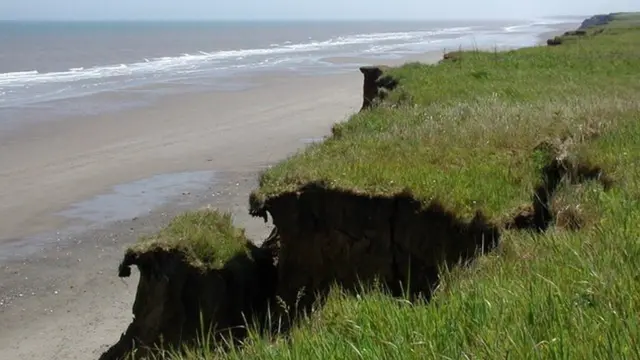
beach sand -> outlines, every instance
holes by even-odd
[[[111,344],[115,343],[130,321],[138,275],[123,280],[117,277],[117,267],[125,247],[141,235],[156,231],[178,212],[208,205],[232,212],[237,224],[246,228],[249,236],[259,241],[268,235],[270,229],[262,220],[249,218],[247,207],[249,192],[257,186],[257,173],[266,166],[286,157],[310,142],[329,134],[332,124],[359,110],[362,99],[362,76],[356,68],[351,74],[316,77],[269,76],[258,79],[263,84],[255,89],[237,92],[181,95],[169,98],[152,107],[105,115],[48,122],[15,131],[0,141],[0,251],[2,255],[0,277],[0,345],[3,359],[94,359]],[[173,185],[179,196],[138,216],[100,225],[100,208],[94,221],[71,219],[56,214],[75,204],[99,195],[113,193],[112,187],[163,174],[192,173],[200,171],[214,171],[210,183],[203,187],[190,187],[188,183]],[[94,201],[96,208],[105,203],[103,199]],[[71,227],[74,231],[59,231]]]

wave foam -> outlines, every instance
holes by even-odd
[[[302,43],[292,43],[288,41],[281,45],[273,44],[267,48],[228,50],[213,52],[199,51],[194,54],[185,54],[149,59],[145,58],[140,62],[125,64],[119,64],[87,68],[79,67],[70,69],[66,71],[41,73],[36,70],[29,71],[4,73],[0,74],[0,87],[20,87],[34,84],[53,83],[67,83],[76,81],[106,78],[115,78],[139,75],[151,75],[163,72],[171,72],[186,73],[194,70],[203,65],[215,65],[221,62],[232,60],[240,61],[248,58],[313,52],[354,45],[367,44],[375,44],[381,42],[395,41],[412,42],[426,41],[430,36],[442,34],[450,34],[461,33],[470,31],[471,27],[456,27],[430,31],[396,32],[361,34],[349,36],[342,36],[323,41],[313,41]],[[256,65],[264,64],[264,60],[257,60]]]
[[[542,27],[551,25],[555,25],[571,23],[575,22],[575,20],[563,19],[538,19],[526,24],[522,24],[505,27],[502,29],[506,32],[512,32],[525,31],[529,30],[530,31],[538,27]]]

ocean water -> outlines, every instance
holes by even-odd
[[[319,74],[353,70],[354,65],[330,61],[334,57],[359,58],[364,63],[386,58],[398,58],[430,51],[474,46],[481,47],[512,48],[537,44],[539,34],[552,30],[557,24],[579,21],[571,18],[554,18],[511,21],[473,22],[432,21],[418,22],[128,22],[0,22],[0,123],[19,118],[21,113],[29,111],[84,112],[103,111],[105,107],[121,105],[127,101],[90,101],[90,95],[105,93],[112,94],[134,89],[139,93],[154,94],[211,89],[230,90],[241,88],[243,76],[273,71],[285,71],[309,74]]]

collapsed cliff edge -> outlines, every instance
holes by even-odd
[[[133,310],[134,319],[116,343],[100,356],[100,360],[115,360],[145,357],[161,348],[176,347],[195,343],[204,336],[230,340],[242,338],[246,332],[245,323],[260,324],[267,311],[267,307],[275,291],[276,269],[274,261],[275,251],[273,240],[269,239],[259,247],[252,244],[239,229],[233,228],[230,217],[214,211],[199,211],[175,218],[162,235],[127,249],[119,268],[119,277],[128,277],[131,273],[130,266],[136,266],[140,274]],[[219,254],[202,250],[202,246],[221,249]],[[185,227],[193,227],[199,233],[185,234]],[[192,236],[191,240],[180,239],[183,235]],[[220,227],[227,233],[221,235]]]
[[[450,211],[436,200],[427,201],[416,198],[410,191],[384,196],[375,196],[332,187],[324,182],[309,183],[291,192],[280,193],[273,197],[264,198],[259,192],[252,192],[250,200],[250,213],[267,221],[270,216],[274,226],[278,229],[279,243],[277,294],[287,304],[304,310],[327,293],[333,283],[338,283],[346,290],[358,291],[362,284],[381,283],[395,296],[421,297],[428,300],[439,283],[441,269],[467,265],[477,257],[493,250],[499,245],[502,233],[506,230],[543,232],[555,225],[558,213],[552,206],[557,191],[563,183],[571,186],[590,181],[598,182],[606,192],[613,187],[614,182],[600,167],[576,159],[571,152],[573,141],[569,138],[543,141],[531,152],[546,161],[539,174],[539,184],[531,195],[531,203],[522,210],[511,211],[513,215],[501,220],[489,220],[479,209],[473,217],[465,219]],[[581,219],[571,219],[573,231],[581,226]]]
[[[460,219],[437,202],[425,204],[414,198],[409,192],[392,196],[368,196],[344,190],[331,189],[319,182],[304,186],[295,192],[285,193],[261,203],[257,199],[252,199],[251,215],[265,217],[270,214],[278,231],[280,242],[278,269],[277,294],[288,305],[306,309],[329,291],[331,284],[338,283],[346,290],[357,291],[361,286],[379,281],[395,296],[409,295],[429,298],[438,281],[440,266],[467,262],[479,253],[490,251],[498,244],[500,233],[496,225],[489,224],[480,212],[468,222]]]
[[[547,40],[547,46],[557,46],[574,39],[591,35],[596,35],[602,32],[602,28],[589,32],[592,28],[604,26],[615,20],[616,13],[595,15],[583,21],[579,27],[575,30],[565,32],[564,34]]]
[[[390,68],[385,66],[364,66],[360,68],[360,72],[364,75],[363,88],[363,102],[360,111],[363,111],[372,107],[385,99],[389,92],[395,89],[398,85],[398,81],[384,72]]]
[[[134,319],[118,342],[102,355],[101,360],[123,359],[130,352],[138,359],[160,348],[183,346],[210,334],[229,340],[241,340],[247,333],[246,325],[264,328],[270,325],[265,319],[278,319],[280,329],[285,329],[295,317],[323,299],[332,285],[338,284],[346,290],[358,291],[361,285],[381,282],[393,295],[429,298],[439,282],[441,268],[467,264],[479,255],[493,250],[499,245],[502,233],[507,229],[543,231],[553,225],[555,215],[550,206],[555,192],[561,182],[577,183],[587,180],[599,180],[607,190],[613,183],[599,167],[577,163],[570,155],[570,138],[542,144],[532,151],[544,153],[548,161],[540,175],[540,184],[531,196],[531,204],[504,222],[489,221],[479,210],[472,218],[461,218],[436,201],[419,200],[409,191],[386,196],[375,196],[334,188],[323,182],[308,183],[292,191],[265,198],[254,192],[249,199],[251,215],[273,221],[275,232],[260,246],[254,246],[226,217],[222,220],[216,211],[195,217],[197,230],[212,222],[212,231],[193,235],[199,239],[187,248],[179,248],[185,238],[185,223],[180,223],[177,230],[164,235],[179,240],[168,244],[160,238],[128,250],[120,266],[120,277],[130,276],[130,266],[136,266],[141,274],[133,309]],[[387,74],[385,68],[372,66],[360,68],[364,78],[362,111],[373,107],[398,85],[398,81]],[[202,245],[214,249],[224,243],[228,249],[230,237],[236,245],[231,256],[203,255]],[[284,318],[295,307],[292,317]]]

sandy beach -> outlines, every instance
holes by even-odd
[[[360,108],[362,100],[362,76],[355,65],[350,74],[318,77],[302,77],[270,75],[255,79],[261,85],[253,89],[233,92],[215,92],[172,96],[153,106],[100,115],[68,118],[31,125],[0,134],[0,285],[0,347],[3,359],[93,359],[117,340],[129,322],[137,283],[137,276],[122,280],[117,277],[116,270],[124,249],[141,235],[156,231],[175,215],[185,210],[209,205],[233,213],[236,224],[246,228],[248,236],[259,241],[271,230],[262,220],[250,218],[247,212],[248,193],[256,186],[259,171],[329,133],[333,123],[343,120]],[[435,62],[441,58],[442,51],[408,59]],[[391,66],[408,60],[386,61]],[[353,59],[333,59],[339,62]]]

